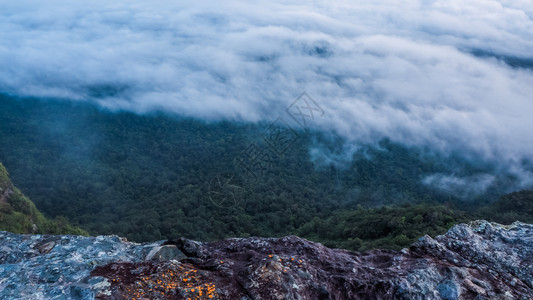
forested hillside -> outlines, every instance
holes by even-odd
[[[480,205],[488,204],[511,190],[519,180],[506,172],[497,172],[495,166],[454,154],[445,157],[425,149],[408,148],[385,139],[375,145],[360,145],[351,153],[345,153],[343,140],[316,131],[300,130],[278,131],[267,123],[206,122],[159,113],[140,115],[128,112],[112,112],[84,103],[29,99],[18,99],[0,95],[0,159],[10,171],[13,180],[48,217],[64,216],[70,221],[93,234],[116,234],[137,242],[182,236],[199,240],[212,240],[226,237],[299,235],[324,242],[331,246],[364,249],[372,247],[398,247],[425,233],[438,234],[457,222],[468,220]],[[477,178],[489,174],[493,179],[484,188],[473,189],[479,182],[447,186],[433,184],[435,178],[446,175],[461,178]],[[269,143],[274,132],[289,132],[291,140],[283,147]]]
[[[9,178],[8,173],[4,166],[0,162],[0,230],[9,231],[15,233],[40,233],[63,234],[74,234],[83,235],[88,234],[79,228],[71,226],[65,218],[57,217],[53,220],[46,219],[37,209],[34,204],[15,187],[13,185]]]

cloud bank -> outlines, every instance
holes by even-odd
[[[533,160],[533,117],[533,71],[529,67],[533,61],[533,0],[457,0],[435,1],[420,0],[340,1],[180,1],[176,3],[165,1],[32,1],[22,0],[14,2],[3,1],[0,21],[0,92],[23,96],[56,97],[97,102],[107,107],[141,112],[164,110],[188,116],[212,120],[226,119],[246,121],[275,120],[303,90],[312,96],[326,113],[314,123],[317,128],[335,132],[354,142],[372,142],[385,137],[409,145],[429,145],[444,152],[463,150],[484,158],[516,163],[523,159]],[[510,58],[520,63],[511,67],[503,58]]]

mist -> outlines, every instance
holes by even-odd
[[[521,161],[533,161],[533,135],[529,133],[533,125],[533,69],[533,1],[452,0],[448,1],[294,1],[216,1],[170,3],[163,1],[93,1],[89,3],[73,1],[27,1],[3,2],[0,14],[0,92],[18,96],[56,98],[93,102],[111,109],[139,112],[164,111],[206,120],[273,121],[305,90],[325,113],[309,125],[314,129],[338,134],[348,142],[346,149],[356,149],[355,144],[376,142],[384,138],[410,146],[428,146],[441,153],[462,152],[473,157],[498,162],[523,178],[523,185],[532,184],[531,173],[521,167]],[[466,185],[462,180],[438,173],[424,182],[446,188]],[[490,176],[474,180],[481,188],[490,183]]]
[[[481,194],[486,191],[495,180],[495,175],[487,174],[465,177],[459,177],[451,175],[441,174],[434,174],[424,178],[423,183],[456,196],[463,199],[468,199],[471,197]]]

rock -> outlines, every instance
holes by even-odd
[[[57,241],[61,239],[58,237],[51,237],[43,240],[31,247],[38,250],[40,254],[46,254],[50,252],[55,246]]]
[[[145,260],[150,261],[159,261],[180,260],[186,258],[187,256],[180,251],[175,245],[164,245],[162,246],[154,247],[148,254],[145,259]]]
[[[117,261],[140,262],[152,248],[159,244],[148,244],[142,245],[123,242],[115,236],[97,237],[34,235],[21,235],[4,232],[0,232],[0,299],[94,299],[95,292],[110,287],[90,280],[90,273],[97,265],[104,265]]]
[[[177,247],[183,253],[187,256],[190,257],[205,257],[207,254],[203,252],[203,244],[200,242],[187,239],[183,238],[181,238],[177,240],[170,240],[165,242],[164,245],[173,245]]]
[[[229,239],[210,243],[204,243],[183,239],[147,244],[129,243],[115,236],[93,238],[70,236],[17,235],[4,232],[0,233],[0,299],[123,299],[136,298],[161,299],[429,299],[533,299],[533,225],[517,223],[507,226],[481,221],[454,226],[444,235],[433,238],[426,236],[403,251],[376,250],[360,253],[328,248],[298,237]]]

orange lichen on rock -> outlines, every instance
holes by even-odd
[[[132,299],[176,299],[174,298],[195,300],[206,299],[215,299],[219,298],[217,293],[215,284],[209,281],[207,276],[204,276],[205,271],[196,270],[194,266],[187,264],[181,264],[167,263],[162,264],[143,265],[131,268],[124,268],[118,272],[103,275],[109,278],[112,285],[112,292],[121,298]]]
[[[275,257],[271,254],[267,256],[270,258],[272,258],[280,264],[280,266],[287,268],[302,268],[304,263],[302,259],[298,259],[294,257],[287,258],[283,258],[276,256]],[[295,262],[298,261],[298,263]]]

